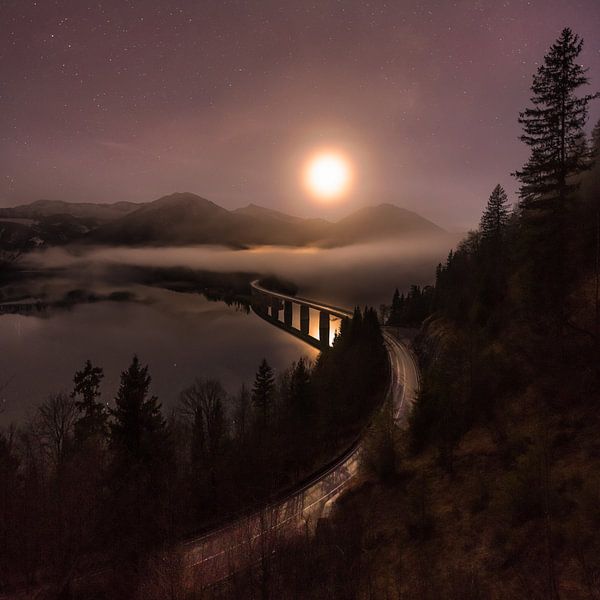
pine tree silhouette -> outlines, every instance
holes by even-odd
[[[393,295],[391,308],[390,313],[388,320],[388,325],[397,325],[400,323],[402,316],[403,303],[404,297],[401,297],[398,288],[396,288]]]
[[[290,401],[292,408],[292,415],[295,420],[299,421],[298,425],[305,423],[310,419],[312,409],[311,402],[310,377],[310,371],[302,357],[294,366],[291,374],[290,383]]]
[[[520,139],[531,148],[531,156],[521,171],[515,173],[521,184],[520,195],[525,208],[548,208],[564,202],[568,194],[577,185],[571,180],[572,176],[590,167],[582,150],[585,146],[584,126],[586,122],[589,102],[598,94],[589,94],[578,97],[576,91],[588,83],[587,72],[577,61],[583,46],[583,40],[566,27],[558,39],[551,47],[533,78],[531,102],[533,106],[520,113],[519,122],[523,125],[524,133]]]
[[[74,428],[75,438],[78,444],[93,436],[106,434],[108,413],[105,406],[96,399],[100,397],[100,383],[104,376],[103,369],[92,365],[91,361],[87,360],[82,370],[75,373],[73,380],[74,386],[71,397],[80,399],[75,401],[75,406],[81,415],[75,423]]]
[[[156,396],[149,396],[149,388],[151,381],[147,366],[142,367],[137,356],[134,356],[130,367],[121,374],[121,382],[115,401],[117,406],[111,412],[114,419],[110,426],[111,442],[116,451],[120,453],[125,459],[142,460],[150,460],[153,455],[159,454],[166,435],[166,424],[161,413],[161,407]]]
[[[274,384],[274,375],[272,369],[264,358],[260,364],[256,375],[252,393],[252,399],[254,404],[258,411],[263,426],[267,426],[271,410],[271,406],[273,401],[275,385]]]
[[[578,61],[584,42],[569,29],[565,28],[558,39],[551,47],[533,78],[531,107],[522,112],[519,119],[524,131],[521,140],[531,148],[530,156],[522,170],[515,173],[521,184],[519,213],[521,218],[522,256],[526,286],[523,298],[525,311],[532,320],[545,314],[546,324],[540,320],[537,326],[538,331],[552,331],[555,339],[562,339],[562,332],[565,322],[565,306],[573,272],[569,267],[569,240],[574,235],[571,208],[573,193],[580,183],[577,175],[591,167],[584,129],[587,118],[589,102],[598,94],[577,95],[578,90],[588,83],[587,72]]]
[[[503,237],[509,222],[510,216],[510,210],[507,196],[505,191],[502,186],[498,184],[491,193],[486,207],[482,215],[480,223],[480,231],[484,240],[500,241]]]

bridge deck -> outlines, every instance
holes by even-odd
[[[266,289],[259,284],[259,280],[251,281],[251,287],[255,290],[268,296],[279,298],[279,299],[293,302],[313,308],[317,310],[329,313],[331,315],[341,318],[345,318],[352,317],[353,312],[347,309],[313,301],[302,297],[292,296]]]

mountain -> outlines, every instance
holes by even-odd
[[[151,202],[139,204],[124,202],[109,204],[70,203],[44,200],[17,207],[0,209],[0,248],[27,250],[36,247],[77,242],[120,245],[173,245],[214,244],[241,247],[257,245],[283,245],[294,246],[315,245],[331,247],[382,239],[418,235],[436,235],[445,233],[442,229],[415,213],[391,204],[384,204],[364,208],[336,222],[319,219],[305,219],[253,204],[231,211],[195,194],[185,192],[168,195]]]
[[[388,203],[362,208],[335,223],[327,240],[327,245],[336,246],[341,246],[363,241],[369,241],[404,236],[431,234],[444,234],[444,230],[430,221],[411,211]]]
[[[70,203],[58,200],[46,200],[42,199],[29,204],[8,208],[0,208],[0,218],[16,218],[37,219],[62,214],[81,219],[89,219],[100,222],[109,221],[123,216],[137,209],[141,205],[124,201],[108,204],[80,203]]]
[[[227,223],[230,213],[225,209],[204,198],[190,193],[176,193],[143,205],[126,215],[101,226],[90,235],[90,241],[131,245],[152,244],[185,244],[196,243],[201,244],[218,243],[223,237],[228,238]]]
[[[276,235],[280,239],[279,244],[288,245],[303,245],[318,242],[326,237],[333,223],[324,219],[316,218],[302,218],[264,207],[252,203],[244,207],[236,209],[231,213],[252,218],[255,222],[260,222],[264,230],[263,235],[267,240],[270,236]]]
[[[318,219],[303,219],[254,205],[232,211],[228,211],[210,201],[190,193],[176,193],[144,205],[124,217],[103,225],[89,235],[89,241],[104,243],[135,245],[145,244],[154,245],[177,244],[218,244],[240,247],[251,245],[289,245],[298,246],[318,242],[331,224]]]

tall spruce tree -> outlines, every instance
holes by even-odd
[[[259,414],[263,426],[267,426],[269,419],[274,398],[275,388],[275,384],[273,370],[264,357],[257,371],[252,392],[252,400]]]
[[[572,283],[573,270],[568,267],[573,212],[572,193],[579,183],[577,175],[590,167],[584,128],[587,118],[589,103],[597,94],[577,94],[588,82],[586,71],[578,61],[584,42],[567,27],[548,52],[533,78],[531,101],[533,105],[519,115],[524,132],[520,139],[531,148],[530,156],[522,170],[515,174],[520,183],[521,248],[525,289],[523,309],[539,334],[562,339],[566,312],[566,302]]]
[[[108,480],[109,496],[108,501],[110,518],[108,526],[119,543],[115,544],[113,560],[125,563],[135,573],[140,567],[142,559],[155,544],[164,543],[171,531],[172,517],[169,491],[176,470],[172,458],[166,423],[161,414],[161,408],[156,396],[151,396],[149,390],[151,379],[148,373],[148,367],[140,364],[138,357],[134,356],[131,365],[121,375],[120,386],[115,400],[116,406],[111,412],[113,418],[110,424],[110,444],[113,455],[113,463]]]
[[[310,384],[310,370],[302,357],[298,362],[294,364],[291,372],[289,386],[289,399],[291,411],[291,415],[295,425],[299,428],[309,423],[313,411],[312,400],[312,396]]]
[[[122,458],[135,461],[144,460],[149,460],[162,453],[166,435],[166,423],[161,413],[161,406],[156,396],[149,396],[149,388],[151,381],[147,366],[142,367],[137,356],[134,356],[130,367],[121,374],[121,383],[115,400],[116,406],[111,412],[114,419],[110,426],[111,442],[113,447]]]
[[[97,401],[100,396],[100,383],[104,376],[103,369],[92,365],[91,361],[87,360],[82,370],[76,372],[73,379],[74,388],[70,396],[75,399],[75,406],[80,414],[74,426],[75,439],[79,443],[93,436],[102,436],[106,434],[108,414],[105,405]]]
[[[389,325],[399,325],[402,319],[402,315],[404,296],[401,297],[398,288],[396,288],[393,295],[390,313],[387,323]]]
[[[480,230],[483,240],[501,241],[503,237],[510,219],[510,211],[507,194],[501,185],[498,184],[491,193],[486,207],[481,218],[480,225]]]
[[[531,100],[533,106],[520,113],[519,122],[523,125],[524,132],[520,139],[531,148],[530,157],[521,171],[515,173],[521,183],[520,194],[524,208],[549,208],[560,209],[576,184],[572,177],[590,166],[582,154],[585,143],[584,127],[587,119],[589,102],[598,95],[586,94],[579,97],[575,93],[588,82],[586,71],[577,61],[583,46],[583,40],[566,27],[558,39],[551,47],[533,78],[531,89],[533,93]]]

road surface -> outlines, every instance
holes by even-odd
[[[359,472],[361,444],[357,443],[329,469],[286,498],[260,511],[198,538],[190,540],[183,545],[184,562],[188,567],[194,586],[210,585],[221,581],[230,575],[256,563],[273,551],[279,539],[296,531],[313,527],[321,516],[328,510],[339,494],[350,486]],[[405,340],[398,339],[391,328],[384,328],[383,333],[390,360],[391,376],[389,391],[394,409],[394,418],[400,427],[405,427],[419,384],[418,368]],[[311,305],[331,311],[331,307],[309,301]],[[275,294],[283,299],[289,299],[283,294]]]
[[[339,494],[350,486],[359,472],[361,445],[359,441],[343,455],[327,470],[287,497],[260,511],[196,538],[184,542],[177,549],[185,567],[185,579],[190,587],[198,588],[218,583],[230,575],[259,562],[261,558],[272,553],[279,539],[297,531],[313,527],[321,516],[327,512]],[[406,340],[399,339],[391,328],[383,328],[383,333],[390,360],[391,370],[390,386],[388,392],[394,405],[394,416],[399,426],[404,427],[419,384],[418,370]],[[344,309],[307,301],[312,307],[325,309],[331,313],[342,312],[346,317],[349,313]],[[82,580],[104,576],[108,570],[102,569],[76,578]],[[31,598],[31,589],[22,594],[18,593],[8,596],[0,594],[0,598]],[[288,299],[284,294],[275,294],[283,299]]]

